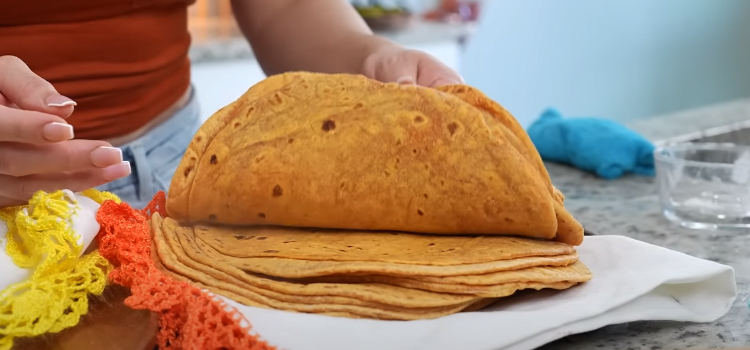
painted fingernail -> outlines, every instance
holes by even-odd
[[[72,125],[56,122],[52,122],[44,125],[43,130],[43,136],[46,140],[54,142],[69,140],[74,138],[74,131]]]
[[[90,156],[92,164],[97,167],[103,168],[123,162],[123,155],[121,149],[114,147],[102,146],[92,151]]]
[[[61,95],[55,95],[47,98],[45,102],[46,102],[48,107],[58,107],[77,106],[77,103],[69,98]]]
[[[396,82],[401,85],[415,85],[415,83],[414,79],[410,76],[405,76],[398,78]]]
[[[124,161],[117,164],[109,166],[103,169],[103,176],[106,181],[111,181],[127,176],[131,174],[131,167],[129,161]]]

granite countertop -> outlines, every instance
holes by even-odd
[[[587,229],[599,235],[622,235],[701,258],[729,265],[735,269],[739,295],[729,313],[715,322],[699,324],[694,323],[649,321],[610,326],[597,330],[564,338],[540,348],[544,350],[561,349],[610,349],[614,350],[647,349],[685,350],[690,349],[722,349],[746,347],[750,344],[750,308],[748,304],[750,293],[750,230],[729,235],[715,235],[709,232],[686,229],[669,223],[661,214],[656,184],[653,179],[633,176],[612,181],[602,180],[574,169],[549,163],[548,168],[554,183],[566,196],[566,206],[581,222]],[[741,100],[719,105],[641,120],[629,125],[657,143],[673,138],[678,138],[727,125],[735,127],[750,120],[750,100]]]
[[[194,40],[189,51],[189,56],[193,64],[198,63],[239,59],[254,59],[253,53],[248,43],[236,28],[231,28],[222,33],[194,33]],[[462,41],[472,34],[476,28],[476,24],[472,23],[455,24],[432,22],[417,20],[412,26],[404,30],[377,32],[375,33],[405,46],[424,44],[446,41]]]

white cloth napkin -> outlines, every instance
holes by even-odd
[[[588,236],[578,250],[581,259],[592,271],[594,278],[585,284],[563,291],[522,292],[480,312],[462,313],[431,320],[409,321],[383,321],[341,318],[248,307],[228,299],[222,298],[243,313],[252,324],[254,332],[281,349],[294,350],[385,350],[456,350],[529,350],[571,334],[586,332],[608,325],[643,320],[663,320],[705,322],[716,320],[728,312],[737,295],[735,277],[733,268],[620,236]]]

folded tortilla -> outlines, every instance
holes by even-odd
[[[195,135],[172,180],[167,203],[168,215],[182,222],[240,225],[266,225],[361,230],[383,230],[441,234],[506,234],[552,239],[573,245],[581,244],[584,229],[564,208],[562,194],[554,188],[538,154],[520,125],[501,107],[474,89],[462,85],[437,89],[381,83],[361,76],[341,74],[289,73],[270,77],[250,89],[236,101],[214,114]]]

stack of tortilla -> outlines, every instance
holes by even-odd
[[[521,289],[564,289],[591,279],[591,273],[579,260],[574,248],[562,243],[501,236],[444,236],[388,232],[309,230],[278,228],[253,229],[205,226],[183,227],[173,220],[155,215],[151,221],[159,259],[171,275],[197,283],[214,293],[226,296],[245,305],[303,312],[352,317],[405,320],[439,317],[468,309],[477,309]]]
[[[563,208],[564,197],[552,184],[540,158],[521,126],[500,106],[468,86],[452,86],[436,89],[380,83],[360,76],[301,73],[290,73],[267,78],[207,121],[195,135],[174,176],[167,200],[168,219],[155,214],[150,221],[158,260],[166,273],[246,305],[346,317],[403,320],[434,318],[459,312],[476,310],[523,289],[566,289],[592,278],[590,271],[579,260],[574,246],[583,242],[583,227]]]

